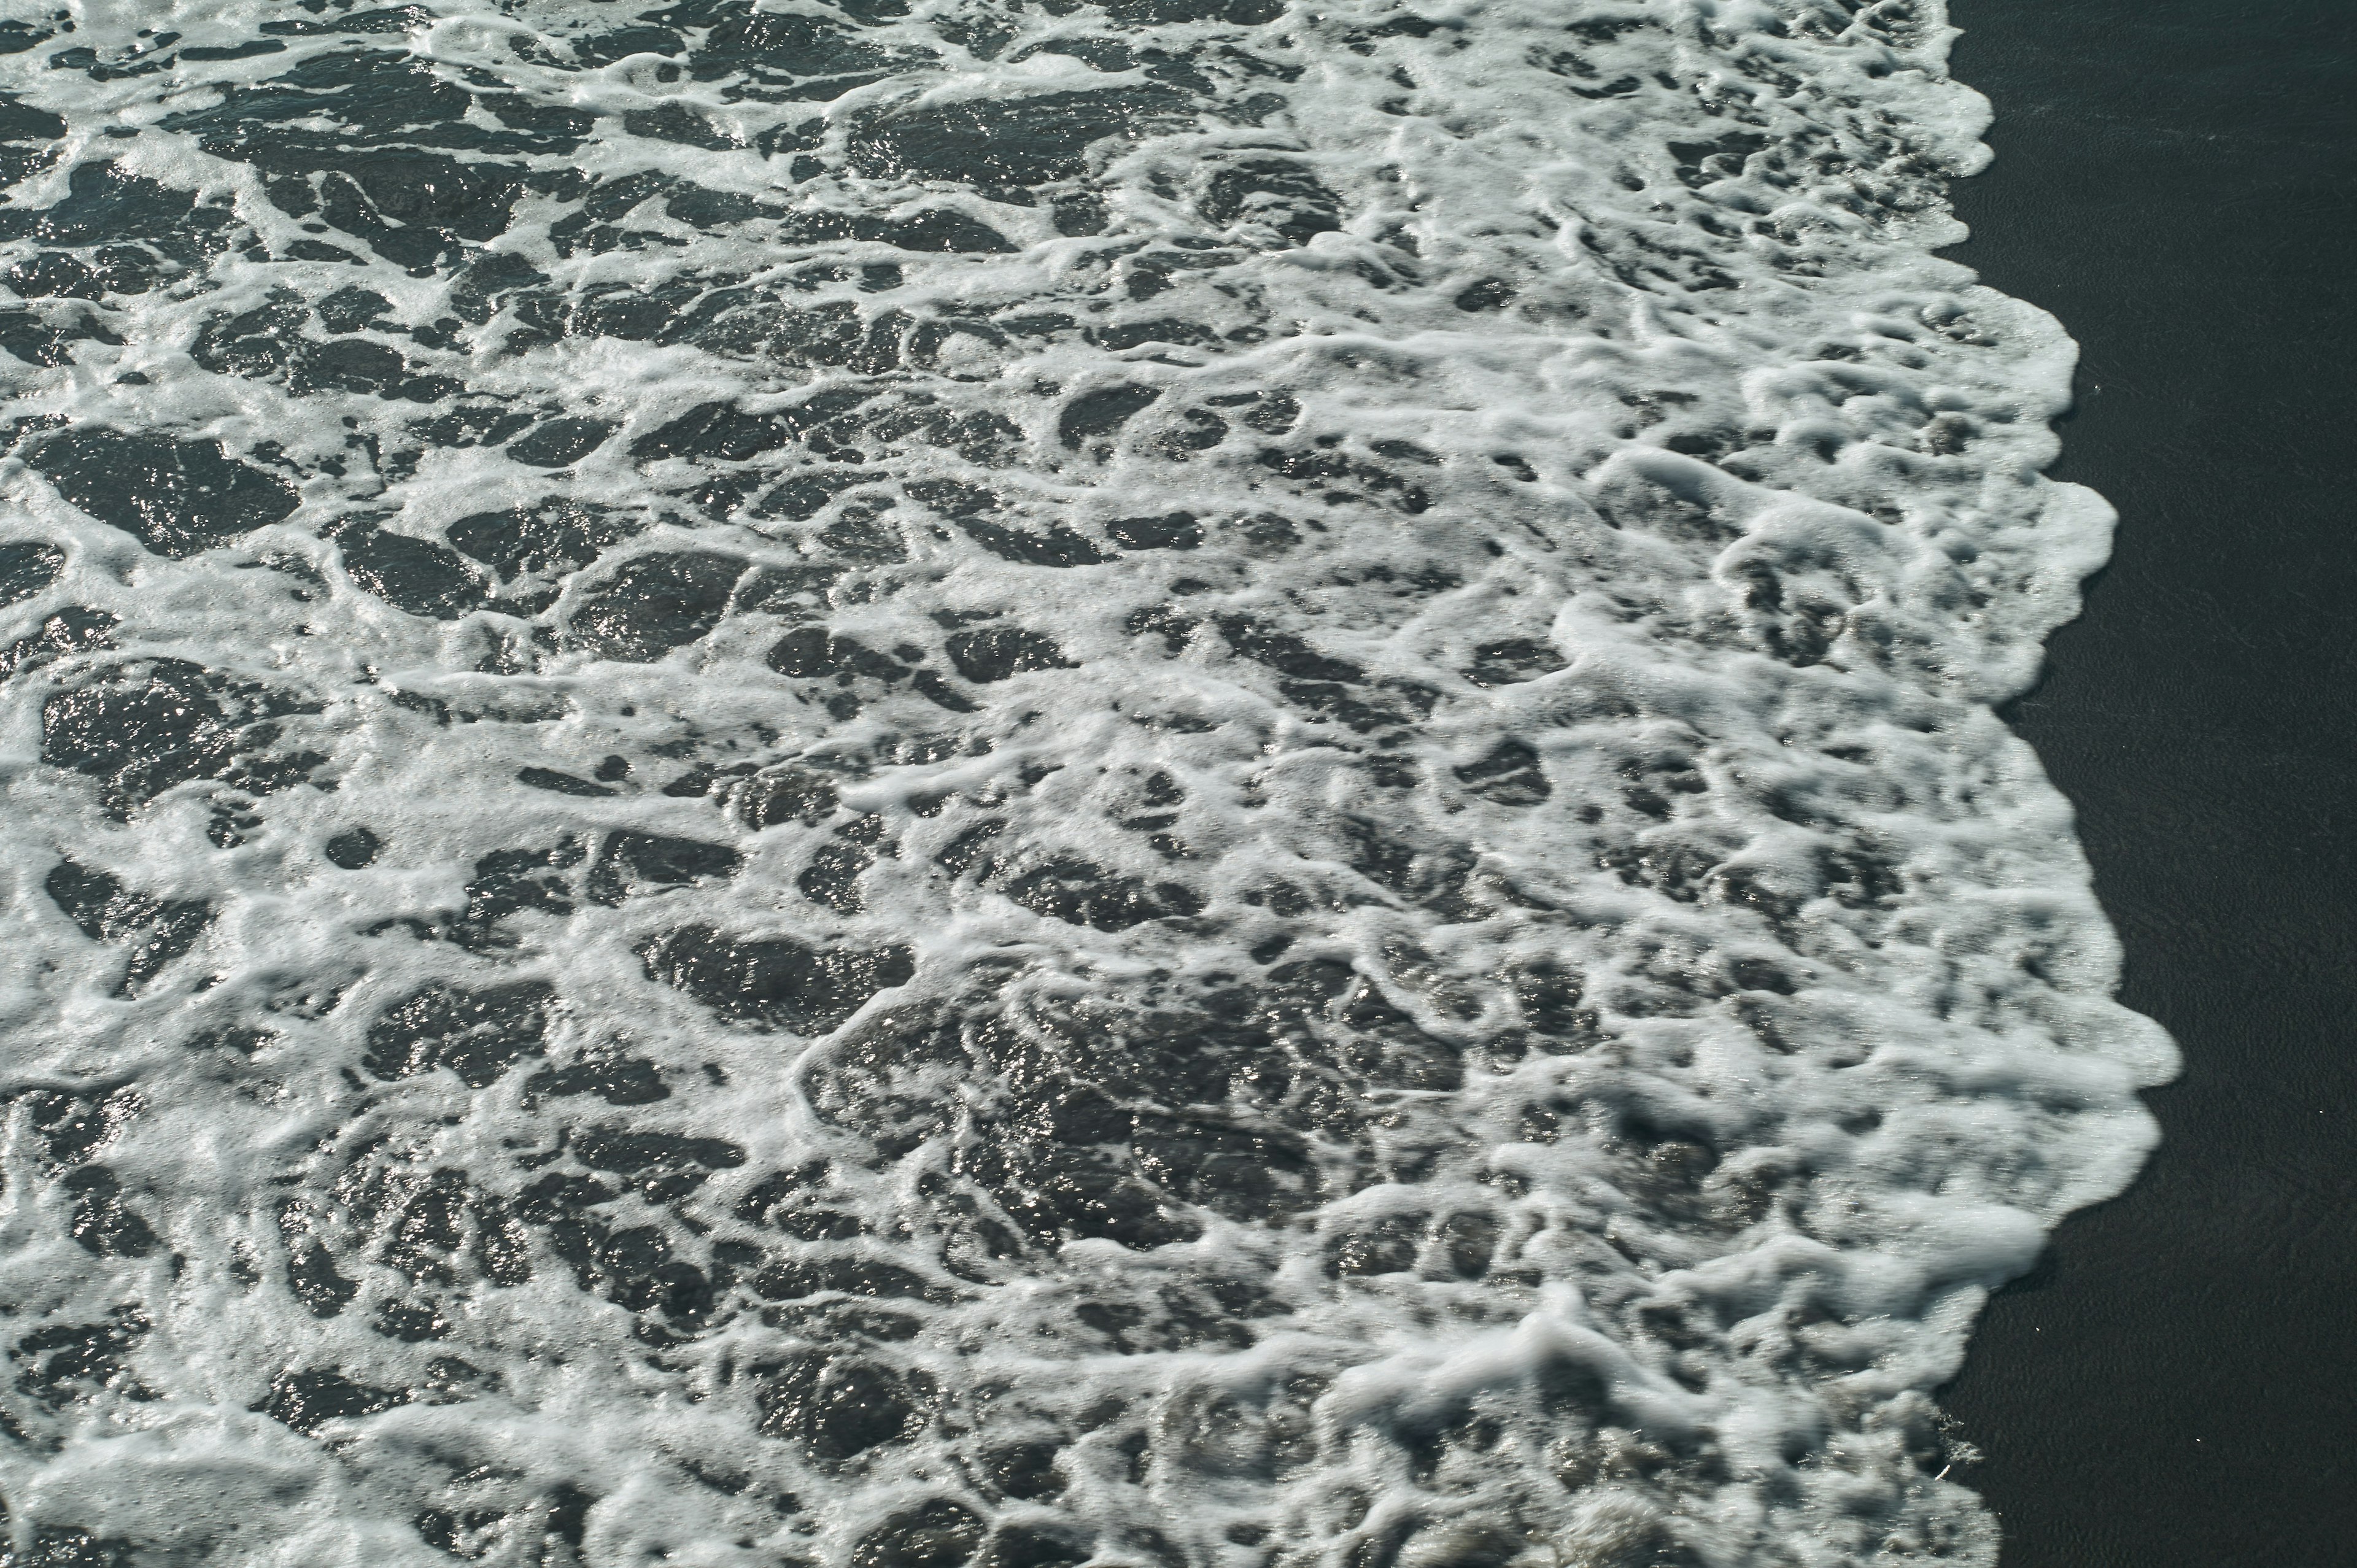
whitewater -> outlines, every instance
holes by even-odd
[[[2028,1268],[2060,1218],[2125,1186],[2155,1136],[2136,1093],[2174,1071],[2171,1042],[2113,1000],[2120,963],[2062,800],[2000,717],[2109,548],[2111,511],[2049,478],[2075,352],[2058,324],[1933,253],[1964,239],[1944,193],[1985,163],[1986,102],[1943,70],[1952,28],[1936,0],[694,0],[643,11],[630,0],[90,0],[0,8],[0,1563],[546,1568],[1706,1568],[1996,1561],[1966,1444],[1935,1405],[1988,1291]]]

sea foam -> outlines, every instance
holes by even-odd
[[[1996,1535],[1935,1405],[1987,1290],[2028,1267],[2060,1216],[2122,1187],[2154,1136],[2136,1093],[2173,1070],[2169,1041],[2112,1001],[2119,961],[2060,797],[1993,708],[2026,688],[2112,527],[2096,496],[2046,478],[2074,353],[2057,324],[1932,253],[1964,238],[1943,190],[1986,159],[1935,0],[1280,1],[683,0],[683,4],[94,1],[0,22],[8,456],[0,467],[0,872],[6,1563],[920,1568],[1580,1568],[1993,1561]]]

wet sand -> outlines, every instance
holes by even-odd
[[[2099,891],[2128,950],[2125,1001],[2169,1027],[2186,1053],[2183,1079],[2150,1097],[2166,1140],[2135,1189],[2064,1226],[2040,1268],[1994,1300],[1948,1402],[1988,1456],[1971,1477],[2004,1519],[2007,1568],[2276,1568],[2357,1561],[2357,8],[2337,0],[2222,6],[2189,0],[1954,0],[1956,74],[1995,100],[1996,166],[1955,192],[1975,240],[1954,252],[1996,287],[2054,311],[2082,344],[2081,400],[2057,474],[2098,488],[2122,513],[2114,564],[2092,585],[2084,618],[2052,639],[2049,675],[2012,715],[2077,808]]]

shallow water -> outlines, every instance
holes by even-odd
[[[1219,5],[456,4],[371,11],[306,3],[22,9],[0,35],[9,174],[1,732],[10,854],[1,1299],[14,1305],[0,1488],[25,1562],[1336,1565],[1986,1563],[1995,1539],[1932,1404],[1987,1288],[2027,1267],[2055,1219],[2125,1183],[2151,1139],[2134,1090],[2171,1069],[2168,1040],[2110,1000],[2118,965],[2061,800],[1997,719],[2109,542],[2103,503],[2044,478],[2073,352],[2055,323],[1946,263],[1945,181],[1979,166],[1982,102],[1942,73],[1946,27],[1932,5]]]

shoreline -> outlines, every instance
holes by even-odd
[[[2357,427],[2357,333],[2345,280],[2357,220],[2357,15],[2327,0],[2279,0],[2261,21],[2182,0],[2093,0],[2062,10],[2025,0],[1953,0],[1953,74],[1993,101],[1995,164],[1952,192],[1973,239],[1946,252],[1996,288],[2050,310],[2082,346],[2078,397],[2053,473],[2102,492],[2121,516],[2111,564],[2088,584],[2084,614],[2050,638],[2044,679],[2004,712],[2077,810],[2081,841],[2127,955],[2122,1002],[2167,1026],[2185,1054],[2182,1077],[2148,1096],[2163,1141],[2127,1194],[2067,1219],[2034,1271],[1991,1299],[1960,1375],[1940,1396],[1986,1458],[1964,1477],[2001,1517],[2005,1568],[2265,1568],[2334,1560],[2349,1549],[2345,1499],[2357,1492],[2346,1423],[2357,1374],[2357,1257],[2345,1216],[2357,1211],[2357,1160],[2343,1122],[2357,1094],[2357,971],[2346,949],[2357,924],[2357,662],[2343,629],[2357,615],[2357,529],[2329,458]]]

